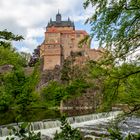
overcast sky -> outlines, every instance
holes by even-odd
[[[83,29],[87,31],[88,32],[90,32],[90,26],[88,25],[84,25],[85,20],[92,14],[93,10],[90,8],[86,10],[84,10],[83,5],[83,1],[85,0],[0,0],[0,30],[6,29],[9,31],[11,31],[16,34],[22,35],[26,39],[22,42],[14,43],[15,47],[16,45],[17,50],[21,51],[32,52],[34,48],[35,48],[43,41],[45,29],[50,18],[54,20],[57,13],[59,8],[59,10],[62,15],[63,20],[67,20],[68,16],[73,22],[74,20],[77,29]]]

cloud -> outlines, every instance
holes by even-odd
[[[20,52],[30,52],[30,49],[26,47],[21,47],[20,50]]]
[[[5,18],[1,18],[0,16],[0,30],[8,29],[8,31],[10,31],[14,33],[14,34],[18,34],[19,33],[24,36],[28,33],[27,32],[26,27],[24,27],[19,24],[18,24],[17,20],[10,17],[8,18],[9,17]]]
[[[36,48],[43,40],[45,29],[45,27],[50,19],[51,17],[54,20],[56,14],[58,10],[59,9],[62,14],[63,18],[63,19],[67,19],[69,17],[76,22],[79,23],[83,24],[85,21],[87,17],[91,15],[93,10],[90,9],[86,10],[83,9],[83,0],[0,0],[0,30],[6,29],[13,32],[13,33],[22,35],[26,39],[22,42],[19,42],[13,43],[19,51],[25,51],[32,52],[34,48]],[[43,38],[39,40],[38,39],[38,38]]]

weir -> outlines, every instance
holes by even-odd
[[[117,117],[117,115],[123,113],[120,111],[113,111],[115,112],[103,113],[93,114],[80,116],[68,117],[67,119],[70,124],[73,128],[78,128],[82,133],[84,137],[85,137],[94,138],[92,139],[100,138],[105,135],[106,139],[109,135],[108,130],[109,127],[110,129],[109,123],[111,120]],[[42,140],[44,140],[49,137],[49,138],[53,138],[56,131],[59,132],[60,132],[60,126],[61,124],[59,120],[41,120],[43,121],[33,122],[31,124],[31,131],[32,129],[35,133],[40,132],[41,132]],[[123,137],[124,137],[129,133],[134,133],[132,134],[140,133],[140,118],[139,118],[135,116],[131,117],[126,117],[125,120],[119,122],[118,126],[120,131],[121,131]],[[8,124],[10,125],[0,126],[0,140],[6,140],[6,139],[9,134],[8,126],[14,126],[16,129],[18,126],[14,124]]]
[[[120,111],[116,111],[114,112],[104,113],[92,114],[80,116],[68,117],[67,120],[71,125],[73,127],[81,127],[85,124],[91,123],[91,122],[96,124],[97,123],[104,120],[104,121],[108,121],[114,118],[119,114],[122,112]],[[31,124],[31,130],[37,132],[41,132],[41,134],[48,136],[53,137],[53,136],[57,129],[59,132],[59,128],[61,124],[59,120],[41,120],[43,121],[33,122]],[[18,126],[15,124],[10,124],[8,125],[0,126],[0,140],[2,140],[6,139],[6,136],[8,136],[10,132],[10,129],[9,131],[8,126],[12,126],[11,125],[17,128]]]

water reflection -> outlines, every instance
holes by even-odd
[[[62,115],[63,114],[66,114],[68,116],[78,116],[83,115],[90,114],[94,113],[94,109],[83,109],[85,108],[81,109],[77,109],[73,108],[74,109],[69,109],[61,110]]]
[[[59,110],[55,110],[39,109],[32,109],[28,110],[10,110],[6,112],[0,112],[0,125],[11,124],[9,123],[25,122],[25,121],[28,122],[38,121],[44,119],[54,119],[60,117],[60,112]]]
[[[0,125],[11,124],[9,123],[25,122],[25,121],[28,122],[32,122],[49,119],[54,119],[58,118],[64,113],[68,116],[77,116],[82,115],[89,114],[94,112],[93,109],[67,109],[63,110],[59,111],[61,110],[49,109],[34,109],[24,110],[20,109],[22,110],[10,110],[5,112],[1,111],[0,114]]]

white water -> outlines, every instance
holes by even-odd
[[[112,116],[110,117],[104,118],[93,120],[83,122],[71,124],[72,127],[75,128],[79,127],[83,127],[87,125],[91,125],[95,124],[93,125],[105,122],[109,122],[110,120],[114,119],[114,116]],[[44,129],[36,131],[34,132],[41,132],[42,135],[45,135],[51,137],[52,139],[57,130],[57,132],[60,132],[60,127],[57,127],[49,129]]]
[[[98,124],[103,122],[107,122],[114,118],[115,117],[120,113],[122,112],[118,111],[114,111],[116,112],[102,113],[94,114],[79,116],[73,117],[69,117],[66,119],[70,122],[71,126],[75,128],[80,127],[84,127],[86,125]],[[37,132],[41,132],[41,134],[46,136],[53,137],[56,132],[56,131],[60,131],[60,123],[61,125],[60,121],[56,120],[52,121],[43,120],[45,121],[33,122],[31,125],[31,129],[37,133]],[[9,130],[5,127],[6,128],[2,128],[4,127],[0,128],[0,140],[6,140],[6,136],[10,135],[9,134]]]

